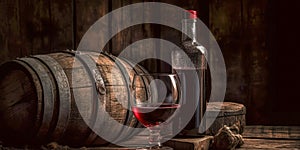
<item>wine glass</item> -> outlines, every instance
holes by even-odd
[[[139,122],[149,130],[150,134],[148,138],[149,142],[150,148],[156,147],[160,148],[161,144],[160,140],[162,139],[160,132],[162,126],[168,124],[173,117],[176,109],[180,107],[179,100],[181,92],[180,88],[179,79],[176,74],[160,73],[152,73],[148,74],[144,73],[142,74],[136,74],[133,79],[132,86],[133,101],[131,103],[131,108],[135,116]]]

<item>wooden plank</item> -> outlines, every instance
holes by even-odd
[[[244,139],[245,144],[240,147],[242,148],[238,148],[239,150],[248,149],[279,149],[277,150],[286,149],[300,149],[300,126],[246,126],[243,135],[242,135]]]
[[[138,24],[140,25],[135,25],[121,31],[111,39],[112,45],[111,51],[113,55],[119,55],[121,52],[123,57],[130,58],[143,58],[146,56],[156,56],[157,54],[156,52],[152,53],[153,51],[157,50],[158,46],[155,43],[142,41],[143,40],[149,38],[157,37],[157,32],[159,36],[160,30],[156,30],[158,25],[148,24]],[[134,19],[141,14],[136,12],[131,12],[126,10],[119,16],[113,16],[114,23],[113,23],[116,28],[120,28],[125,21],[129,21]],[[144,67],[144,68],[150,72],[157,72],[158,65],[158,61],[151,59],[146,60],[138,63]],[[127,1],[113,1],[112,6],[112,10],[128,5],[140,2],[145,2],[140,0],[131,0]],[[151,17],[151,10],[145,8],[144,10],[145,14],[142,19],[147,19],[147,17]],[[127,51],[124,54],[125,47]],[[139,41],[139,44],[134,43]]]
[[[247,81],[245,77],[246,76],[245,67],[242,62],[245,60],[244,56],[246,51],[244,49],[241,41],[243,28],[242,29],[241,14],[241,0],[228,0],[222,1],[216,0],[212,0],[209,4],[209,15],[210,13],[209,26],[211,31],[215,37],[223,53],[223,56],[226,63],[227,79],[227,84],[228,84],[226,92],[226,99],[230,99],[230,101],[238,102],[242,104],[246,98],[247,100],[247,92],[244,88]],[[212,61],[216,61],[215,58],[208,58]]]
[[[44,0],[40,1],[41,0],[32,0],[30,1],[20,1],[20,11],[19,9],[20,17],[19,23],[20,25],[20,37],[22,37],[24,44],[21,48],[23,48],[30,52],[29,54],[48,53],[51,49],[51,36],[49,31],[51,31],[52,30],[51,23],[49,6],[49,2],[48,2]]]
[[[1,1],[0,2],[0,49],[0,64],[4,62],[5,61],[15,58],[14,54],[10,54],[12,50],[10,50],[13,45],[12,46],[12,41],[16,42],[13,44],[18,45],[22,45],[21,40],[20,38],[16,38],[20,35],[20,31],[19,18],[19,9],[18,2],[17,0],[3,0]],[[20,50],[16,48],[15,53],[20,54]]]
[[[83,36],[90,27],[99,19],[105,15],[111,10],[110,5],[110,0],[88,0],[90,1],[82,0],[76,0],[76,21],[77,19],[76,26],[76,34],[75,32],[76,40],[76,48]],[[102,40],[102,38],[100,39],[89,39],[90,44],[94,43],[98,43],[98,40]],[[103,51],[110,51],[110,48],[108,43]],[[107,25],[109,24],[107,21]],[[109,28],[106,29],[109,30]]]
[[[158,33],[156,33],[159,39],[160,38],[169,41],[173,43],[178,46],[181,44],[181,37],[182,33],[173,28],[171,28],[167,26],[158,26],[159,28]],[[164,62],[157,62],[159,63],[159,67],[158,68],[159,72],[166,72],[170,73],[172,72],[172,68],[173,67],[169,66],[173,64],[168,64]],[[167,0],[163,0],[160,2],[166,3],[177,6],[182,7],[187,6],[188,1],[177,1]],[[178,26],[181,26],[181,22],[176,22],[175,20],[179,19],[176,17],[182,17],[180,16],[175,16],[178,14],[172,13],[168,13],[168,21],[171,23],[177,23]],[[171,54],[167,53],[164,53],[165,50],[162,44],[158,47],[160,51],[159,55],[164,58],[167,58],[171,60]],[[160,10],[162,14],[166,13],[169,11],[163,12],[166,10],[162,7]],[[170,48],[169,50],[174,50]],[[175,45],[174,48],[175,50]]]
[[[227,75],[227,79],[228,86],[225,99],[245,104],[248,110],[247,121],[250,124],[265,124],[271,121],[266,112],[270,111],[271,103],[268,91],[269,78],[268,59],[269,52],[266,48],[266,28],[265,13],[267,6],[267,0],[258,0],[254,1],[250,0],[244,0],[224,1],[212,0],[209,7],[210,17],[209,21],[211,30],[218,42],[222,51],[226,63]],[[214,60],[214,57],[209,59]]]
[[[48,2],[35,0],[28,1],[12,0],[1,1],[0,26],[0,48],[2,49],[0,54],[1,56],[1,62],[19,57],[25,56],[31,54],[35,54],[40,52],[48,52],[50,49],[50,36],[48,31],[51,30],[51,25],[50,21],[49,14]]]
[[[162,144],[164,146],[170,147],[174,149],[175,150],[208,150],[213,138],[212,136],[202,136],[204,137],[190,138],[174,138]],[[147,139],[148,136],[146,135],[138,135],[140,136],[136,136],[129,141],[122,143],[127,145],[130,147],[134,147],[134,146],[140,147],[144,142],[144,145],[146,145],[148,140]],[[146,133],[148,132],[145,132],[142,134]],[[137,142],[139,145],[137,146]]]
[[[243,137],[248,138],[266,138],[283,139],[287,139],[300,140],[300,126],[246,126],[245,128],[245,132],[243,133]]]
[[[170,147],[174,149],[175,150],[208,150],[213,138],[213,136],[199,136],[201,137],[183,138],[173,138],[161,144],[164,146]],[[147,144],[149,132],[147,130],[144,132],[142,132],[135,136],[129,140],[122,143],[124,145],[128,145],[128,147],[140,147],[141,145],[145,145]]]
[[[212,141],[213,137],[211,136],[204,136],[206,137],[198,138],[190,138],[176,139],[176,138],[166,142],[164,145],[171,147],[175,150],[208,150]]]
[[[274,150],[291,149],[300,149],[300,141],[298,140],[280,140],[262,139],[246,139],[248,138],[244,139],[245,143],[245,144],[240,147],[242,148],[237,148],[237,150],[241,150],[256,149],[262,149],[267,150],[265,149]]]
[[[71,47],[71,28],[72,24],[70,16],[72,15],[71,4],[71,0],[63,1],[63,2],[56,0],[52,1],[42,0],[32,0],[28,1],[14,0],[5,0],[0,2],[1,3],[0,7],[1,11],[0,16],[0,63],[4,61],[13,59],[17,57],[21,57],[26,56],[33,54],[48,53],[53,51],[53,49],[59,50]]]
[[[50,46],[51,51],[49,52],[59,51],[67,49],[72,49],[72,13],[76,13],[72,11],[72,0],[63,0],[65,1],[57,0],[52,0],[48,2],[49,7],[51,28],[48,32],[50,36]]]
[[[242,5],[243,11],[242,11],[244,34],[243,38],[245,42],[244,45],[244,50],[249,52],[247,58],[243,62],[247,63],[246,72],[248,72],[248,97],[245,104],[249,111],[248,124],[267,124],[271,121],[266,112],[272,112],[271,107],[273,104],[273,100],[270,99],[271,94],[267,92],[270,84],[269,78],[270,74],[268,57],[271,50],[266,49],[266,13],[268,1],[266,0],[243,0]]]
[[[270,140],[270,134],[272,131],[274,136],[276,134],[281,135],[286,133],[286,131],[290,132],[290,135],[295,135],[299,137],[300,126],[246,126],[245,131],[243,135],[245,143],[241,148],[236,148],[240,150],[247,149],[300,149],[300,142],[299,138],[292,138],[296,136],[284,137],[276,137],[272,136]],[[189,150],[199,150],[208,149],[212,141],[213,136],[204,136],[206,137],[192,138],[174,138],[167,142],[162,145],[171,147],[175,150],[180,150],[184,149]],[[147,142],[147,132],[143,132],[138,136],[134,137],[134,138],[127,142],[127,144],[133,146],[137,143],[141,144]],[[112,144],[105,147],[83,147],[86,149],[97,150],[95,149],[106,150],[131,150],[131,148],[126,148],[117,146]],[[72,149],[67,146],[62,146],[58,145],[59,147],[63,147],[67,149]]]
[[[159,38],[160,36],[160,30],[161,32],[159,25],[155,24],[149,24],[145,23],[147,24],[136,25],[132,27],[131,28],[132,41],[130,42],[132,43],[149,38]],[[148,54],[152,56],[156,56],[158,55],[157,53],[153,54],[147,53],[144,49],[151,50],[157,50],[160,48],[154,43],[150,43],[144,42],[137,47],[135,47],[135,49],[139,49],[139,51],[136,56],[135,55],[137,54],[133,53],[131,54],[132,56],[133,57],[147,56]],[[159,61],[152,59],[148,59],[139,63],[142,66],[149,72],[158,72],[159,65]],[[146,20],[151,17],[152,17],[153,11],[145,7],[143,8],[145,15],[144,13],[143,19]],[[153,0],[132,0],[132,4],[136,3],[147,2],[156,2]],[[135,15],[140,15],[133,12],[131,12],[132,18],[133,20],[135,17]]]
[[[206,137],[192,138],[188,138],[172,139],[162,144],[164,145],[162,146],[174,148],[172,149],[174,150],[208,150],[213,138],[212,136],[204,136]],[[142,143],[143,143],[147,142],[147,136],[143,135],[141,135],[127,142],[128,147],[141,147]],[[112,146],[105,147],[91,148],[89,147],[88,149],[111,149],[116,150],[120,149],[131,150],[131,148],[127,148],[115,146],[116,145],[110,145]],[[136,146],[137,143],[141,144],[140,145]],[[123,144],[125,144],[124,142]]]
[[[115,35],[111,40],[112,44],[111,50],[112,54],[118,56],[120,52],[124,50],[125,48],[131,44],[132,39],[131,32],[131,28],[126,28],[128,29],[124,29]],[[133,19],[133,17],[131,17],[131,13],[134,13],[128,10],[124,10],[121,15],[117,16],[118,15],[113,15],[112,18],[112,24],[117,28],[115,29],[120,30],[122,25],[124,24],[123,21],[127,21],[131,19]],[[112,10],[114,10],[123,7],[123,6],[131,4],[132,2],[131,0],[128,0],[124,1],[113,1],[112,4]],[[136,32],[138,32],[137,30]]]

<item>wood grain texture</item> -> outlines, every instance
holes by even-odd
[[[232,101],[239,102],[244,102],[247,98],[247,90],[244,86],[246,85],[248,81],[245,77],[246,72],[245,71],[245,67],[243,63],[245,58],[244,56],[246,52],[243,48],[241,42],[243,28],[241,20],[241,0],[228,1],[224,1],[212,0],[209,6],[210,6],[209,10],[210,18],[209,26],[217,41],[222,51],[226,64],[227,78],[227,82],[230,86],[227,87],[226,95],[225,99]],[[215,60],[212,57],[211,60]]]
[[[120,133],[125,134],[128,138],[137,132],[125,131],[122,126],[115,126],[111,124],[109,120],[114,120],[121,124],[133,127],[140,127],[139,123],[133,115],[127,108],[129,106],[131,98],[130,94],[131,87],[129,86],[135,73],[144,73],[144,69],[137,65],[134,70],[132,65],[126,61],[119,59],[114,56],[106,54],[91,52],[77,53],[76,57],[74,51],[64,51],[57,53],[53,53],[45,55],[36,55],[26,58],[19,58],[18,60],[10,61],[0,66],[1,70],[7,70],[7,72],[1,72],[0,89],[1,94],[0,123],[0,139],[8,145],[21,145],[26,143],[39,144],[44,144],[48,142],[53,141],[72,146],[99,145],[108,143],[93,133],[90,126],[97,126],[96,129],[100,131]],[[98,75],[101,79],[100,86],[104,86],[104,92],[102,92],[96,87],[98,82]],[[146,88],[142,88],[141,95],[145,95]],[[149,82],[142,82],[140,86],[144,86]],[[106,112],[111,117],[105,116]]]
[[[273,150],[291,149],[295,150],[300,149],[300,144],[299,140],[279,140],[261,139],[247,139],[247,138],[243,140],[245,140],[245,144],[236,150],[241,150],[256,149]]]
[[[0,63],[20,57],[27,56],[32,54],[47,53],[55,51],[61,49],[71,48],[71,40],[72,30],[72,23],[71,19],[72,13],[70,0],[62,2],[60,1],[33,0],[27,1],[15,0],[11,1],[3,0],[0,5],[1,9],[0,18],[1,21],[0,26],[0,49],[1,47],[0,56]]]
[[[177,139],[173,139],[163,144],[170,147],[171,147],[175,150],[208,150],[212,141],[213,137],[211,136],[204,136],[206,137],[199,138],[195,138]]]
[[[268,87],[269,82],[269,62],[268,57],[270,50],[266,48],[266,15],[267,1],[236,0],[228,2],[224,1],[214,1],[210,1],[210,28],[221,48],[226,63],[227,75],[228,88],[227,88],[225,100],[237,102],[244,104],[248,108],[247,121],[250,124],[267,124],[270,120],[266,112],[271,111],[269,103],[270,99],[270,95]]]
[[[269,89],[268,85],[270,84],[269,77],[270,77],[269,58],[268,59],[269,54],[272,50],[266,48],[266,35],[267,37],[266,28],[266,16],[267,0],[254,1],[248,0],[243,2],[243,9],[242,16],[243,14],[244,37],[244,50],[248,52],[248,56],[246,60],[248,61],[246,72],[249,72],[246,76],[248,80],[248,99],[245,103],[250,113],[248,119],[249,124],[267,124],[270,120],[266,112],[271,112],[270,104],[272,100],[270,99],[271,93],[268,93]]]
[[[44,50],[50,50],[50,34],[46,31],[50,29],[50,22],[48,4],[44,1],[34,1],[36,0],[28,1],[23,1],[17,0],[11,1],[7,1],[1,1],[1,11],[2,11],[0,19],[1,19],[1,26],[0,30],[1,36],[1,51],[3,58],[1,58],[1,62],[8,60],[14,59],[14,58],[31,54],[36,54],[40,48],[45,48]]]
[[[20,17],[19,10],[19,6],[15,4],[19,1],[15,0],[11,1],[7,0],[8,1],[1,1],[0,4],[0,11],[1,9],[0,16],[1,20],[0,27],[0,45],[1,49],[0,54],[0,59],[1,63],[7,60],[9,60],[15,57],[16,57],[14,53],[20,53],[20,49],[15,50],[13,54],[10,50],[12,46],[13,47],[12,43],[13,41],[17,42],[15,44],[20,46],[21,45],[22,45],[21,41],[22,41],[19,37],[21,33],[20,32],[21,28],[19,24],[18,23]]]
[[[0,120],[2,120],[0,126],[1,137],[5,136],[8,138],[13,138],[16,142],[24,138],[28,138],[33,137],[39,124],[40,126],[42,115],[39,111],[43,110],[41,104],[42,102],[42,94],[41,85],[39,81],[38,77],[31,68],[27,64],[17,61],[13,61],[13,62],[2,65],[1,69],[9,70],[5,74],[1,73],[0,87],[1,95]],[[9,68],[19,68],[15,70],[10,70]],[[29,131],[31,133],[25,133]],[[9,128],[10,130],[5,130]]]
[[[274,129],[273,132],[280,135],[282,131],[289,131],[296,134],[300,127],[294,126],[295,127],[285,126],[245,126],[244,138],[245,144],[236,150],[257,149],[269,149],[273,150],[290,149],[300,149],[300,144],[299,139],[288,138],[284,139],[280,138],[268,138],[269,136],[265,134],[261,134],[263,127],[265,132],[270,131],[269,129]],[[175,138],[163,144],[171,147],[175,150],[198,150],[209,149],[212,143],[213,136],[206,136],[201,138],[183,138],[177,139]],[[131,150],[134,148],[129,148],[121,147],[111,144],[107,146],[101,147],[85,147],[77,148],[66,146],[56,144],[56,147],[64,149],[73,149],[102,150]],[[131,143],[136,143],[138,140],[142,143],[146,141],[146,134],[141,134],[140,137],[136,136],[136,138],[132,139]],[[0,148],[9,149],[14,149],[16,148],[2,146],[0,142]],[[46,146],[41,146],[41,148],[50,149]],[[27,147],[27,149],[38,149],[31,147]],[[257,135],[251,136],[247,136],[255,134]],[[256,137],[262,135],[264,137]],[[128,141],[129,146],[131,141]]]
[[[219,130],[220,129],[225,125],[230,126],[235,125],[237,126],[239,130],[238,132],[239,134],[243,133],[244,129],[244,128],[246,125],[246,117],[245,119],[246,110],[245,106],[241,104],[229,102],[220,103],[218,102],[212,102],[207,104],[207,122],[210,122],[211,116],[217,113],[217,110],[219,110],[217,117],[214,121],[213,119],[213,124],[210,126],[206,132],[206,134],[213,135],[217,134]]]
[[[198,137],[193,137],[191,138],[187,137],[177,138],[173,138],[161,144],[164,146],[170,147],[174,149],[175,150],[208,150],[211,144],[213,137],[214,136],[202,136]],[[148,140],[147,139],[149,133],[147,130],[144,132],[139,133],[139,135],[135,136],[128,141],[125,141],[121,144],[126,145],[129,147],[141,147],[141,145],[146,145]],[[116,149],[116,146],[112,145],[106,147],[115,147]]]
[[[72,39],[73,33],[72,29],[73,23],[72,17],[73,13],[75,13],[72,9],[72,0],[66,0],[62,1],[58,0],[50,0],[52,1],[47,1],[47,3],[49,10],[49,15],[51,23],[51,28],[47,31],[50,35],[50,44],[51,42],[50,52],[56,52],[59,51],[66,49],[72,49]],[[45,52],[45,53],[49,53],[49,52]],[[41,51],[43,50],[38,50]]]
[[[76,33],[74,33],[76,37],[76,48],[83,36],[90,27],[99,19],[111,11],[111,2],[108,0],[91,0],[87,1],[83,0],[77,0],[73,2],[77,3],[76,4],[76,14]],[[98,50],[100,53],[100,51],[104,51],[111,52],[110,42],[109,44],[108,42],[104,50]],[[99,42],[96,40],[102,40],[102,38],[98,39],[89,39],[90,44],[97,43]],[[110,22],[107,22],[106,27],[102,27],[109,31],[110,30],[108,26]],[[103,40],[102,43],[104,43]]]
[[[122,57],[129,58],[142,58],[146,56],[154,56],[160,55],[154,51],[158,51],[159,47],[156,43],[148,42],[141,41],[148,38],[155,38],[153,37],[159,38],[160,31],[159,29],[159,25],[147,24],[138,24],[140,25],[135,25],[123,30],[118,33],[111,39],[111,43],[112,47],[111,50],[112,54],[116,55],[122,54]],[[124,10],[121,15],[117,16],[113,16],[113,20],[112,25],[117,28],[115,29],[119,29],[124,23],[134,19],[142,14],[135,12],[131,12],[127,10]],[[152,59],[148,59],[141,62],[137,62],[150,72],[158,72],[160,65],[159,61]],[[141,2],[146,2],[148,1],[134,0],[127,1],[112,1],[112,10],[114,10],[123,6],[124,6]],[[144,14],[141,19],[146,19],[150,17],[153,12],[145,7],[144,10]],[[140,42],[140,44],[136,45],[135,42]],[[126,50],[124,54],[125,48]]]
[[[300,127],[298,126],[246,126],[245,128],[245,132],[243,133],[243,137],[248,138],[258,138],[275,139],[287,139],[296,140],[300,140]]]
[[[111,53],[117,56],[120,52],[122,52],[125,48],[131,44],[131,28],[124,29],[121,31],[121,28],[123,26],[124,22],[127,22],[135,18],[133,18],[131,13],[135,13],[128,10],[124,10],[121,15],[113,15],[111,24],[116,27],[114,28],[117,30],[119,30],[122,32],[117,33],[111,40],[111,45],[112,45],[111,49]],[[113,1],[112,4],[112,10],[114,10],[133,3],[132,2],[131,0],[127,0],[125,1]]]
[[[284,149],[300,149],[300,127],[298,126],[246,126],[243,135],[245,143],[240,149],[242,150],[245,149],[273,149],[277,150]]]

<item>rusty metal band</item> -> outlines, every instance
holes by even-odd
[[[28,64],[32,67],[38,76],[40,80],[42,86],[43,96],[42,102],[43,108],[42,122],[38,132],[37,135],[37,139],[45,139],[50,128],[51,121],[53,117],[54,110],[55,104],[55,93],[53,90],[54,88],[52,83],[51,78],[49,75],[49,70],[48,72],[43,64],[39,61],[33,58],[22,58],[18,59],[20,60],[27,63]]]
[[[57,85],[56,84],[58,91],[59,99],[58,104],[59,102],[59,108],[58,119],[55,127],[51,136],[54,141],[58,141],[63,135],[68,125],[69,120],[71,111],[71,97],[70,88],[67,76],[62,67],[55,59],[49,56],[45,55],[35,55],[34,58],[36,58],[45,64],[46,64],[55,78]]]
[[[135,73],[137,74],[140,72],[138,72],[136,68],[135,70],[134,64],[125,58],[122,58],[123,61],[130,65]],[[136,124],[135,122],[134,127],[141,128],[143,127],[143,124],[142,126],[136,118],[135,121],[136,119]],[[130,118],[131,121],[134,116],[132,111],[128,111],[128,114]],[[137,66],[138,68],[145,73],[147,73],[146,69],[145,71],[144,68],[139,66],[138,64]],[[145,83],[144,78],[142,78],[142,81],[145,86],[146,86],[146,81]],[[130,104],[131,106],[130,102],[132,101],[129,101],[128,106],[129,104],[128,108],[131,107]],[[146,91],[146,97],[148,97],[148,93]]]
[[[110,59],[115,62],[116,66],[119,68],[121,73],[122,73],[123,79],[124,79],[126,83],[126,87],[128,96],[128,108],[130,108],[131,94],[130,92],[131,90],[130,84],[131,86],[130,76],[123,64],[121,62],[120,58],[114,57],[116,56],[111,55],[106,52],[104,52],[100,53],[106,56]],[[130,122],[132,118],[133,114],[132,113],[130,110],[127,110],[125,120],[126,121],[122,124],[126,125],[131,123]],[[125,130],[124,129],[125,128],[120,129],[119,133],[121,133]],[[118,137],[115,139],[123,139],[119,137]],[[130,115],[131,113],[132,115]],[[115,142],[117,142],[116,140]]]
[[[126,69],[118,58],[107,53],[101,53],[106,56],[110,59],[115,62],[116,65],[120,70],[122,74],[124,81],[125,79],[127,91],[128,97],[128,105],[130,104],[131,98],[130,92],[131,90],[130,86],[131,84],[130,80],[130,76]],[[128,124],[128,115],[126,115],[125,122],[124,124],[126,124],[124,125]],[[130,107],[129,105],[128,109]]]
[[[105,99],[106,91],[105,85],[102,75],[101,77],[101,72],[98,70],[101,69],[97,67],[96,63],[92,57],[87,53],[79,53],[75,51],[63,51],[63,53],[67,53],[72,55],[78,59],[84,67],[90,78],[90,80],[95,84],[92,84],[93,88],[93,99],[95,103],[93,108],[92,121],[90,125],[92,125],[94,131],[95,130],[100,130],[101,128],[102,119],[105,119],[100,115],[101,113],[100,105],[100,100],[104,100]],[[87,144],[92,144],[93,142],[98,136],[96,133],[92,132],[91,133],[87,138],[85,142]]]

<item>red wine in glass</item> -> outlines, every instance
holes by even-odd
[[[132,110],[136,118],[146,127],[152,127],[164,122],[168,119],[171,119],[171,117],[177,108],[181,107],[180,106],[179,104],[166,104],[162,103],[164,104],[149,104],[142,106],[132,106]]]
[[[133,98],[131,102],[131,107],[132,111],[139,122],[149,130],[148,142],[150,147],[161,147],[161,143],[160,140],[164,138],[160,135],[160,130],[167,125],[171,120],[175,114],[176,109],[180,107],[179,100],[181,93],[180,85],[177,74],[159,73],[151,73],[149,74],[143,73],[141,74],[135,74],[132,83],[132,94]]]

